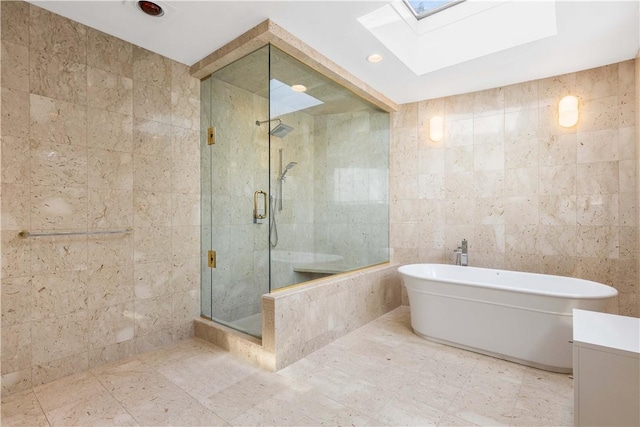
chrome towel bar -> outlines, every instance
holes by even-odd
[[[65,236],[84,235],[93,235],[116,234],[128,234],[132,232],[132,228],[128,228],[123,230],[104,230],[71,232],[64,232],[42,233],[32,233],[28,231],[24,230],[18,233],[19,237],[23,238],[36,237]]]

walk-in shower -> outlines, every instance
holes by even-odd
[[[201,85],[202,161],[202,315],[217,322],[256,336],[261,336],[261,296],[266,293],[320,277],[389,261],[388,212],[389,115],[338,84],[272,46],[267,45],[217,71],[203,80]]]

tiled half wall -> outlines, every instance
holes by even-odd
[[[241,337],[238,333],[204,319],[196,319],[195,332],[196,336],[216,344],[245,359],[270,370],[278,370],[283,368],[401,305],[402,295],[402,283],[397,271],[398,265],[386,263],[341,275],[329,277],[262,296],[263,322],[263,336],[261,341],[248,336]]]

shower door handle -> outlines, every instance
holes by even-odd
[[[254,193],[254,222],[258,223],[257,220],[261,220],[267,218],[267,193],[263,191],[259,190]],[[262,208],[259,207],[259,196],[262,195],[263,202],[262,204]]]

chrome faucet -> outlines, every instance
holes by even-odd
[[[468,245],[466,239],[463,239],[461,246],[458,246],[454,251],[455,255],[456,253],[455,265],[466,266],[468,266]]]
[[[461,260],[461,264],[460,265],[464,266],[468,266],[468,247],[467,240],[463,239],[461,248],[461,252],[460,256]]]

